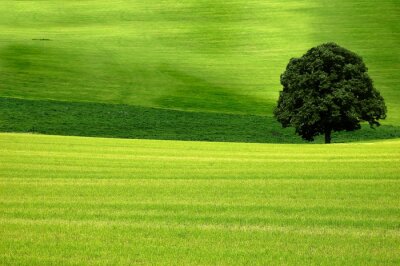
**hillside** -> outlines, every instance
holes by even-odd
[[[264,116],[268,124],[268,138],[263,142],[275,142],[272,132],[282,138],[286,134],[270,117],[280,89],[279,78],[290,58],[300,56],[312,46],[329,41],[334,41],[360,54],[364,58],[377,87],[382,92],[389,109],[388,118],[381,130],[373,133],[359,133],[370,138],[400,137],[400,91],[397,86],[400,81],[400,27],[399,18],[400,8],[396,1],[280,1],[245,0],[223,1],[174,0],[164,1],[87,1],[5,1],[0,8],[0,97],[21,99],[15,108],[14,100],[0,99],[0,130],[49,133],[46,122],[23,112],[35,105],[34,113],[52,114],[56,107],[65,103],[64,108],[69,108],[72,102],[80,102],[75,108],[91,109],[93,103],[101,103],[104,111],[118,117],[120,113],[112,113],[117,109],[132,106],[132,112],[143,107],[188,111],[202,114],[194,120],[199,123],[206,112]],[[77,127],[87,120],[97,120],[96,113],[85,112],[85,116],[75,116],[72,125],[59,114],[46,119],[58,122],[57,127]],[[88,135],[93,128],[81,128],[79,135]],[[125,135],[112,124],[117,134],[111,136]],[[220,133],[220,139],[231,132]],[[82,109],[75,109],[75,113],[80,114]],[[249,141],[259,141],[255,137]],[[68,135],[72,132],[59,132]]]

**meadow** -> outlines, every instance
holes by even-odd
[[[187,0],[149,1],[107,0],[57,1],[4,1],[0,8],[0,98],[0,120],[4,126],[1,131],[55,133],[46,129],[46,121],[29,119],[21,120],[26,114],[21,111],[32,107],[32,101],[20,101],[17,109],[6,103],[8,97],[35,100],[35,110],[45,114],[53,112],[54,106],[48,105],[48,100],[56,101],[57,109],[67,109],[70,102],[80,102],[75,114],[93,107],[90,103],[103,103],[102,109],[114,116],[119,116],[117,105],[133,106],[132,111],[139,110],[135,117],[141,116],[141,108],[158,108],[164,120],[175,120],[173,110],[198,113],[216,113],[264,116],[267,128],[254,122],[251,127],[264,132],[267,137],[263,142],[277,142],[277,135],[287,135],[272,118],[272,110],[275,106],[280,88],[279,78],[290,58],[302,56],[309,48],[322,43],[333,41],[361,55],[369,68],[369,73],[388,104],[388,118],[384,123],[389,129],[362,133],[356,138],[343,137],[340,141],[349,141],[376,138],[400,137],[389,128],[400,127],[400,92],[397,87],[400,82],[399,24],[398,20],[399,6],[396,0],[372,1],[363,0],[351,1],[291,1],[236,0],[230,1]],[[102,132],[102,125],[84,128],[86,120],[97,120],[97,108],[91,113],[75,117],[76,124],[82,124],[79,135],[92,135],[90,131]],[[203,128],[209,127],[208,117],[188,114],[189,122],[201,124]],[[208,140],[236,139],[228,136],[232,131],[220,130],[219,136]],[[124,138],[117,127],[112,136]],[[197,133],[196,126],[183,140]],[[142,131],[139,120],[137,128],[132,126],[133,131]],[[59,119],[57,127],[63,127],[64,119]],[[260,137],[253,137],[249,142],[258,142]],[[19,118],[17,123],[10,122],[14,116]],[[69,130],[56,134],[71,135]],[[154,132],[149,131],[147,138],[153,138]],[[35,121],[34,130],[24,125],[32,125]],[[151,129],[153,120],[147,120]],[[161,128],[156,135],[163,135]],[[109,137],[110,133],[99,136]],[[10,119],[4,114],[11,114]]]
[[[400,89],[400,29],[398,0],[369,1],[365,0],[309,1],[221,0],[95,0],[8,0],[0,4],[0,265],[361,265],[400,265]],[[363,124],[360,131],[334,133],[332,145],[321,145],[322,139],[317,137],[314,145],[308,145],[289,129],[283,129],[271,114],[281,88],[279,79],[290,58],[302,56],[310,47],[334,41],[362,56],[377,89],[382,93],[388,108],[388,117],[376,131]]]
[[[39,265],[67,265],[144,264],[171,265],[184,264],[253,265],[278,264],[333,265],[398,265],[400,261],[400,204],[398,196],[400,192],[400,141],[388,141],[330,145],[225,143],[87,138],[2,133],[0,137],[0,264]]]

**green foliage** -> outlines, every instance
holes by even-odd
[[[383,98],[374,87],[371,79],[367,73],[367,68],[360,56],[334,43],[327,43],[311,49],[300,58],[291,59],[285,71],[281,76],[281,83],[283,87],[274,114],[283,127],[294,127],[299,135],[306,140],[312,141],[316,135],[324,134],[327,144],[331,139],[331,131],[353,131],[361,128],[360,122],[367,121],[371,127],[380,125],[378,120],[386,118],[386,108]]]
[[[262,265],[288,264],[293,265],[398,265],[400,260],[400,236],[399,232],[400,216],[399,196],[400,192],[400,141],[323,145],[214,143],[144,140],[133,140],[48,136],[25,134],[0,134],[0,265]]]

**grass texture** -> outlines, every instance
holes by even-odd
[[[400,92],[397,85],[400,81],[400,26],[399,19],[400,7],[397,0],[370,1],[366,0],[311,1],[217,0],[154,1],[108,0],[55,1],[45,0],[39,1],[27,0],[23,1],[3,1],[0,10],[0,96],[27,99],[109,103],[206,112],[253,114],[270,116],[280,91],[279,77],[291,57],[299,57],[313,46],[326,42],[333,41],[358,53],[364,58],[377,87],[382,93],[389,108],[387,125],[400,126]]]
[[[400,261],[400,203],[398,197],[400,190],[400,141],[389,141],[349,144],[318,145],[221,143],[64,137],[21,134],[0,134],[0,264],[39,265],[84,265],[146,264],[164,265],[191,264],[247,265],[286,264],[322,265],[398,265]]]

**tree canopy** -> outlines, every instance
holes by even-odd
[[[283,127],[294,127],[297,134],[306,140],[313,141],[316,136],[324,134],[326,143],[331,143],[331,132],[344,130],[349,131],[357,130],[361,128],[360,122],[368,122],[371,127],[380,126],[378,120],[386,118],[386,107],[383,98],[373,85],[373,81],[368,75],[366,66],[360,56],[334,43],[326,43],[311,49],[300,58],[292,58],[280,79],[283,89],[280,94],[277,106],[274,111],[274,115]]]

